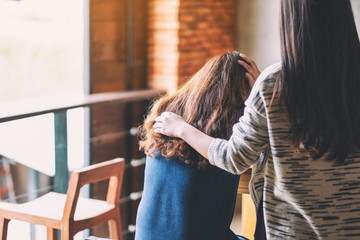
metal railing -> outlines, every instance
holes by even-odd
[[[53,180],[53,186],[46,186],[46,191],[53,190],[57,192],[66,193],[68,185],[69,174],[68,159],[67,110],[78,108],[90,108],[102,105],[122,103],[127,104],[144,101],[149,101],[164,93],[154,90],[140,90],[138,91],[116,92],[108,93],[94,94],[75,99],[65,98],[53,98],[47,101],[41,100],[28,101],[21,104],[17,103],[4,105],[0,105],[0,124],[3,123],[51,113],[54,115],[55,164],[55,174]],[[124,195],[120,200],[120,204],[124,204],[127,207],[137,205],[132,202],[138,202],[142,194],[142,189],[135,191],[131,190]],[[131,168],[144,167],[146,159],[142,158],[131,157],[127,162],[126,167],[131,173]],[[124,226],[123,235],[132,234],[134,231],[134,224],[132,220]],[[94,140],[89,137],[87,144],[89,144],[89,149],[92,142],[102,140],[110,137],[106,135],[104,136],[96,136]],[[136,135],[137,126],[132,125],[126,130],[126,134],[133,136]],[[126,219],[134,218],[126,215],[133,215],[135,209],[129,209],[128,213],[123,213]],[[29,170],[29,176],[35,179],[34,175],[36,174],[34,170]],[[43,188],[38,188],[37,191],[43,191]],[[88,119],[90,127],[91,118]]]
[[[66,100],[67,99],[51,99],[51,101],[47,101],[39,100],[41,101],[28,102],[24,105],[20,105],[16,103],[12,105],[0,106],[0,123],[51,113],[54,113],[55,141],[55,165],[54,190],[57,192],[66,193],[69,175],[68,165],[67,162],[68,158],[67,151],[67,110],[78,108],[90,107],[113,103],[124,103],[144,100],[153,98],[161,94],[155,90],[141,90],[137,91],[118,92],[94,94],[86,96],[82,98]]]

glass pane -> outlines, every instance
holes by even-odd
[[[35,99],[59,98],[69,100],[72,96],[76,98],[83,96],[84,48],[84,0],[0,0],[0,105],[5,109],[15,103],[25,108],[20,102],[31,102]],[[0,123],[0,153],[13,159],[17,162],[51,177],[55,174],[54,128],[54,118],[53,113],[9,122]],[[81,167],[84,161],[84,109],[75,109],[68,112],[68,164],[70,169]],[[36,231],[28,226],[14,223],[15,226],[9,228],[9,239],[29,239],[30,232],[36,235],[35,239],[46,239],[46,231]],[[23,177],[17,181],[26,186]]]
[[[83,95],[83,70],[84,56],[83,52],[84,30],[84,2],[69,0],[0,0],[0,104],[6,106],[8,101],[15,102],[27,101],[28,98],[39,98],[43,99],[56,97],[61,98],[66,94],[66,99],[78,97]],[[0,154],[8,155],[30,167],[48,175],[54,175],[54,133],[53,118],[52,114],[0,124],[1,143]],[[83,149],[83,113],[78,110],[76,114],[69,113],[68,126],[71,130],[75,125],[77,130],[69,131],[68,139],[73,146],[69,146],[69,162],[76,158],[76,162],[69,165],[79,166],[79,149]],[[34,166],[39,161],[46,161],[48,166],[42,165]]]

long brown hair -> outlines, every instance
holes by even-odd
[[[350,1],[346,0],[281,0],[281,49],[282,69],[276,84],[276,88],[279,95],[279,99],[283,106],[291,126],[291,135],[294,147],[298,149],[303,145],[308,153],[316,159],[327,153],[327,159],[341,163],[353,148],[360,145],[360,45]]]
[[[151,110],[144,123],[140,128],[141,135],[140,148],[145,150],[146,155],[153,156],[157,152],[168,158],[177,158],[197,168],[203,168],[208,165],[207,160],[200,155],[185,142],[181,139],[168,137],[154,132],[152,128],[154,123],[155,118],[165,111],[173,112],[183,117],[185,121],[208,135],[218,138],[228,139],[231,135],[232,131],[232,127],[243,113],[244,105],[244,101],[248,96],[251,89],[245,77],[245,70],[238,64],[239,56],[239,52],[235,51],[221,54],[212,58],[175,93],[166,95],[155,102]]]

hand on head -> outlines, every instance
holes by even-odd
[[[187,127],[187,124],[182,117],[174,113],[170,112],[163,112],[161,115],[155,118],[155,122],[152,128],[155,133],[157,133],[172,137],[182,138],[182,135]],[[257,78],[261,74],[255,63],[252,59],[248,57],[245,54],[239,53],[240,60],[237,62],[246,70],[245,77],[251,87],[253,86]]]
[[[241,66],[245,68],[246,71],[245,76],[251,87],[253,86],[256,80],[260,74],[261,73],[258,68],[254,61],[250,58],[245,55],[246,54],[240,53],[239,56],[240,56],[240,60],[238,60],[238,62]]]

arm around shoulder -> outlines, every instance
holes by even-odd
[[[204,157],[208,159],[208,149],[211,143],[214,139],[184,121],[183,118],[176,114],[171,112],[163,112],[160,116],[155,119],[155,123],[153,127],[155,132],[166,135],[171,137],[175,137],[183,139],[187,143]]]

